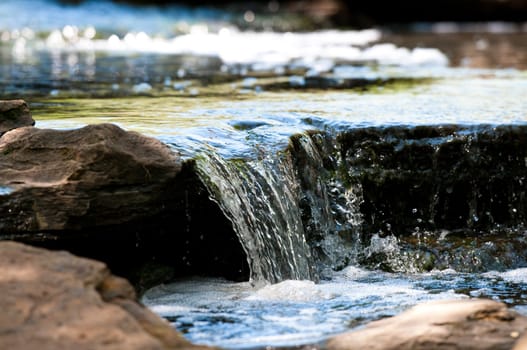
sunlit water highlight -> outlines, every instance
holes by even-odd
[[[0,196],[5,195],[7,195],[11,193],[12,191],[12,189],[8,187],[0,186]]]
[[[76,128],[90,123],[109,122],[159,138],[171,144],[185,155],[192,155],[206,144],[225,155],[237,156],[250,154],[255,145],[266,145],[270,148],[287,146],[289,136],[296,132],[309,129],[329,129],[340,130],[352,127],[363,127],[389,125],[486,124],[514,124],[527,122],[527,77],[519,73],[503,78],[484,78],[444,79],[434,82],[396,89],[377,87],[365,92],[342,91],[290,92],[286,91],[257,93],[250,96],[234,97],[228,95],[217,97],[204,96],[196,99],[174,96],[151,99],[142,97],[136,98],[108,99],[50,100],[32,105],[38,128]]]

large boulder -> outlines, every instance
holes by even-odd
[[[355,349],[368,350],[432,350],[436,349],[447,350],[453,349],[474,350],[490,350],[511,349],[519,336],[527,330],[527,318],[509,309],[504,304],[491,300],[477,299],[461,300],[437,301],[421,304],[397,316],[373,322],[369,324],[363,329],[337,336],[329,340],[327,344],[327,350],[351,350]]]
[[[247,271],[245,254],[228,220],[217,205],[209,199],[209,195],[193,169],[192,162],[183,163],[180,157],[166,145],[155,139],[123,130],[112,124],[88,125],[78,130],[43,130],[32,127],[19,128],[5,133],[0,139],[0,240],[8,239],[55,250],[66,250],[77,255],[104,261],[116,273],[129,279],[139,292],[177,276],[204,273],[246,280]]]
[[[32,117],[28,106],[26,102],[22,100],[0,100],[0,136],[4,133],[10,130],[21,127],[26,126],[33,126],[35,122]]]
[[[155,215],[163,209],[166,203],[165,195],[181,168],[180,158],[161,142],[134,132],[127,132],[112,124],[88,125],[81,129],[61,131],[24,127],[7,132],[0,139],[0,231],[0,235],[58,230],[75,230],[120,224]]]
[[[103,263],[92,260],[76,257],[66,252],[54,252],[13,242],[0,242],[0,311],[0,348],[24,350],[35,349],[43,350],[72,349],[80,350],[111,349],[186,349],[197,348],[187,341],[166,322],[138,303],[133,289],[127,281],[111,274]]]

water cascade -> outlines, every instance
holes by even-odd
[[[262,152],[254,159],[226,159],[211,151],[203,153],[197,160],[198,173],[213,199],[231,222],[248,258],[253,282],[263,280],[274,283],[288,279],[309,280],[324,278],[325,272],[339,270],[351,264],[379,268],[390,271],[415,272],[437,268],[452,268],[468,271],[519,266],[527,258],[522,254],[526,188],[524,184],[525,152],[520,146],[525,138],[525,127],[494,127],[486,125],[475,127],[433,126],[427,127],[361,128],[339,131],[311,131],[291,136],[288,148],[277,152]],[[499,259],[492,256],[500,251]]]
[[[360,193],[354,186],[348,188],[325,167],[336,167],[337,161],[325,155],[326,147],[331,147],[323,133],[293,135],[287,149],[275,154],[266,154],[252,160],[226,159],[211,151],[203,153],[197,160],[197,170],[200,177],[210,191],[211,199],[218,203],[224,213],[231,221],[248,258],[253,282],[263,280],[274,283],[288,279],[307,280],[317,280],[325,267],[335,268],[348,266],[357,241],[361,217],[359,209]],[[347,242],[340,236],[345,231],[352,242]]]
[[[213,153],[206,153],[197,162],[197,167],[200,177],[209,189],[213,200],[217,202],[225,214],[230,219],[248,257],[252,280],[274,282],[286,279],[315,279],[310,249],[306,241],[298,203],[300,194],[299,188],[291,163],[291,159],[285,155],[272,159],[268,157],[258,160],[248,161],[226,160]]]
[[[193,278],[154,288],[145,295],[144,302],[198,343],[219,345],[232,349],[265,346],[292,346],[324,340],[328,336],[404,310],[417,302],[435,299],[449,299],[469,296],[499,299],[524,309],[527,288],[523,278],[527,264],[527,238],[525,228],[525,185],[527,128],[521,125],[497,126],[486,125],[470,126],[433,125],[429,126],[412,126],[326,129],[322,131],[309,131],[291,136],[288,146],[277,151],[272,146],[252,158],[226,158],[210,150],[197,157],[196,168],[211,197],[230,221],[249,262],[252,282],[233,283],[223,279]],[[274,284],[257,283],[265,280]]]

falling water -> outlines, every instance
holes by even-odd
[[[362,220],[360,209],[363,194],[359,183],[345,185],[336,172],[326,168],[337,168],[339,161],[331,156],[333,152],[333,142],[323,133],[304,133],[293,136],[287,150],[274,154],[261,155],[256,159],[227,159],[210,150],[201,154],[196,161],[197,172],[214,200],[230,220],[247,255],[253,281],[279,282],[287,279],[306,280],[316,280],[327,270],[340,269],[357,260],[357,256],[360,252],[360,236]]]
[[[210,191],[213,200],[217,202],[226,216],[230,219],[248,257],[252,281],[262,281],[275,282],[287,279],[315,279],[310,249],[306,241],[298,203],[300,193],[291,162],[291,158],[285,154],[273,159],[266,157],[262,159],[249,161],[224,159],[212,152],[208,152],[196,161],[199,175]]]

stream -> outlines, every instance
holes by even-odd
[[[236,25],[237,14],[216,9],[176,6],[139,8],[102,1],[87,1],[77,5],[62,5],[49,0],[24,1],[4,0],[0,5],[0,97],[27,99],[38,128],[71,129],[94,123],[109,122],[162,140],[189,162],[195,162],[195,170],[211,198],[229,220],[246,255],[250,273],[249,280],[240,283],[209,276],[188,276],[147,291],[141,301],[168,320],[192,342],[232,349],[245,349],[322,344],[328,337],[401,312],[418,303],[428,300],[483,297],[504,302],[527,315],[527,216],[524,151],[509,145],[524,138],[527,116],[527,32],[501,24],[478,27],[478,34],[462,29],[439,33],[436,27],[401,34],[385,29],[274,32],[243,30]],[[400,162],[394,167],[389,158],[397,156]],[[0,187],[0,195],[10,189]]]

